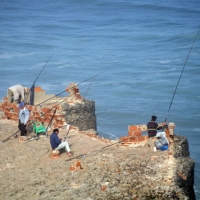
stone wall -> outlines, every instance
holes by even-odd
[[[33,121],[38,121],[43,123],[47,127],[51,121],[51,129],[56,128],[60,128],[58,129],[64,128],[68,123],[72,126],[77,127],[80,131],[84,131],[90,130],[89,133],[96,133],[97,127],[96,129],[95,101],[88,100],[84,98],[80,95],[78,87],[76,83],[72,83],[66,88],[66,92],[70,93],[68,97],[55,97],[51,94],[46,94],[45,90],[44,90],[39,86],[35,87],[34,95],[35,99],[35,104],[39,104],[34,106],[30,105],[25,105],[30,112],[29,124]],[[13,103],[7,103],[8,100],[5,96],[0,106],[0,108],[3,112],[5,114],[1,116],[2,119],[14,121],[18,122],[18,114],[19,108],[17,104]],[[51,99],[48,101],[46,100]]]
[[[85,131],[90,129],[97,130],[96,123],[95,106],[95,102],[90,100],[84,99],[80,102],[76,102],[75,104],[70,104],[66,103],[66,102],[61,105],[64,112],[63,115],[65,117],[65,121],[69,124],[78,127],[80,131]]]

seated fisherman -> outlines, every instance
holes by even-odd
[[[68,153],[69,156],[72,156],[72,154],[68,144],[68,142],[64,141],[63,143],[61,138],[59,139],[58,137],[59,131],[58,129],[54,129],[52,135],[51,133],[50,140],[51,146],[53,150],[59,150],[65,147],[65,149]]]
[[[157,135],[159,135],[163,132],[161,132],[157,134],[157,130],[161,130],[166,123],[165,122],[160,125],[158,125],[156,121],[157,117],[156,116],[152,116],[150,123],[149,121],[147,125],[149,139],[151,137],[160,137]]]
[[[23,102],[25,98],[24,99],[25,94],[29,92],[29,89],[26,87],[21,86],[23,85],[15,85],[10,87],[9,87],[7,91],[8,102],[11,103],[13,101],[12,98],[14,99],[14,103],[18,103]]]
[[[158,125],[156,121],[157,117],[156,116],[152,116],[151,120],[152,121],[148,122],[147,127],[148,131],[148,135],[150,139],[153,138],[160,138],[159,140],[155,142],[155,144],[157,148],[159,143],[160,147],[162,147],[164,145],[169,144],[169,142],[166,136],[166,134],[163,130],[163,132],[157,132],[157,130],[159,130],[163,129],[164,125],[166,124],[165,122]],[[153,144],[152,140],[149,140],[149,144],[151,147],[154,146],[154,142]]]

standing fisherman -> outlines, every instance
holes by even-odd
[[[19,113],[18,115],[19,119],[19,123],[18,127],[21,132],[21,136],[26,136],[27,131],[26,128],[27,123],[29,119],[30,114],[28,109],[25,107],[25,103],[23,102],[21,102],[19,106],[20,110],[19,108]]]
[[[7,92],[8,102],[10,103],[12,102],[12,98],[14,99],[14,103],[16,103],[16,104],[20,102],[23,102],[24,100],[25,93],[28,93],[29,89],[26,87],[21,86],[23,85],[16,85],[9,87]]]

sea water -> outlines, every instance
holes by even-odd
[[[158,123],[164,121],[167,116],[167,122],[173,122],[177,125],[174,133],[188,137],[191,156],[195,162],[195,190],[197,199],[200,199],[200,116],[200,35],[194,40],[200,28],[200,1],[196,0],[186,1],[187,0],[164,1],[146,0],[142,1],[118,0],[77,0],[41,1],[37,0],[33,1],[19,0],[11,1],[1,0],[0,5],[0,97],[6,96],[7,88],[18,83],[30,88],[44,66],[44,69],[35,84],[40,85],[49,94],[57,94],[63,91],[72,82],[77,82],[82,96],[95,101],[98,133],[102,136],[114,139],[127,134],[128,125],[145,124],[149,121],[152,115],[156,115]],[[67,95],[64,91],[63,96]]]

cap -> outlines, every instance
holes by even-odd
[[[19,107],[21,107],[25,106],[25,103],[23,102],[22,101],[19,105]]]
[[[152,120],[156,120],[157,118],[157,117],[153,115],[152,118]]]

